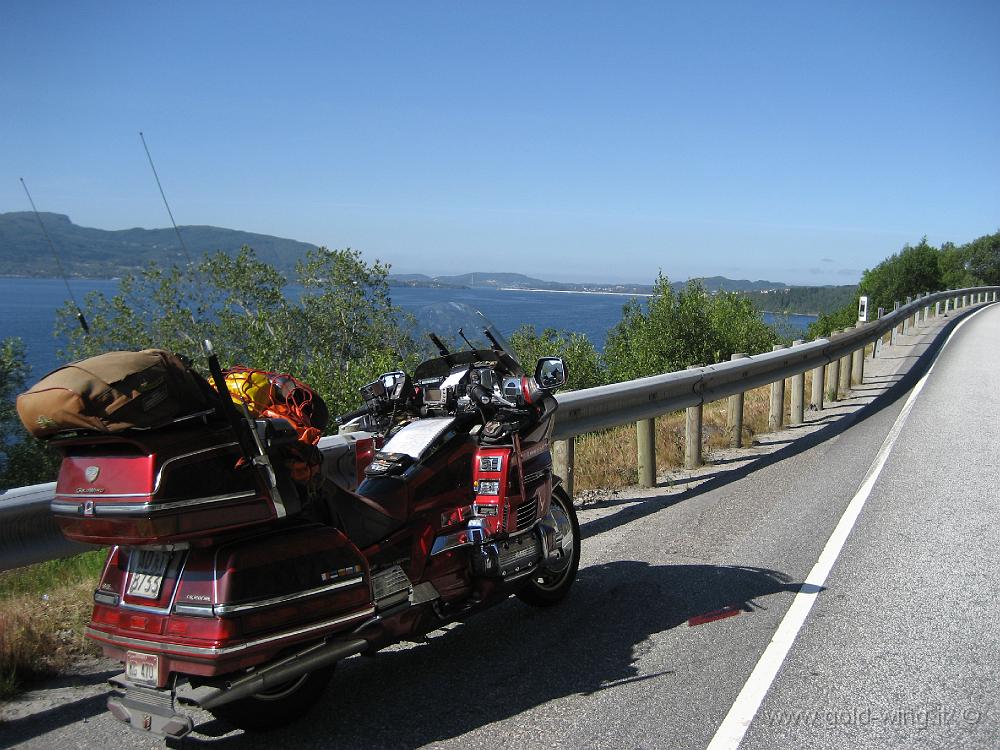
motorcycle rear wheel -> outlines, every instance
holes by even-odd
[[[241,729],[252,731],[266,731],[287,725],[301,717],[319,700],[333,675],[335,664],[299,676],[266,691],[213,708],[211,712],[217,717]]]
[[[580,561],[581,545],[578,519],[571,498],[560,485],[553,490],[551,502],[555,513],[562,513],[569,521],[573,534],[570,563],[561,571],[532,576],[517,593],[518,598],[531,606],[547,607],[558,603],[566,596],[576,577]]]

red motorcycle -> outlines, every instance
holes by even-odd
[[[551,393],[566,381],[566,368],[559,358],[542,358],[530,378],[491,324],[479,315],[474,323],[437,329],[442,336],[458,334],[460,347],[431,333],[438,352],[412,373],[390,372],[362,389],[365,407],[341,418],[343,438],[320,441],[321,466],[308,491],[289,471],[289,448],[300,445],[296,432],[283,418],[253,418],[224,398],[216,409],[185,416],[157,429],[128,429],[111,434],[80,430],[52,440],[64,456],[52,509],[67,538],[110,547],[87,634],[126,669],[111,681],[110,713],[139,730],[172,738],[185,737],[195,726],[183,707],[197,705],[244,729],[266,729],[294,720],[319,699],[338,661],[421,635],[513,595],[532,605],[547,606],[562,600],[575,579],[580,557],[580,536],[573,504],[553,473],[549,442],[557,402]],[[354,442],[353,461],[344,446],[361,427],[375,434]],[[224,378],[214,357],[209,359],[218,391],[225,393]]]

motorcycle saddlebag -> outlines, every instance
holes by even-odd
[[[48,374],[28,391],[17,397],[17,411],[26,429],[36,437],[45,437],[61,431],[80,429],[115,432],[130,428],[148,428],[160,426],[179,416],[212,408],[218,403],[215,391],[177,355],[162,350],[148,349],[138,352],[123,351],[109,352],[63,366]]]

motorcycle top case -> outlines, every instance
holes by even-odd
[[[214,407],[219,402],[215,391],[178,356],[162,350],[149,349],[138,352],[124,351],[109,352],[63,366],[49,373],[30,389],[17,397],[17,411],[26,429],[36,437],[46,437],[62,431],[83,429],[101,432],[114,432],[131,428],[150,428],[160,426],[179,416]]]
[[[92,433],[52,441],[64,456],[51,509],[64,535],[74,541],[102,545],[150,545],[199,540],[206,544],[215,535],[293,515],[300,511],[298,495],[290,491],[277,498],[272,495],[258,471],[246,464],[232,430],[225,424],[202,424],[149,431],[130,431],[113,435]]]

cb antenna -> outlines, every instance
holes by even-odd
[[[203,287],[200,278],[196,273],[193,261],[175,220],[168,202],[143,133],[141,130],[139,134],[158,188],[172,225],[180,244],[191,273],[195,275],[200,303],[203,309],[207,309],[207,305]],[[190,336],[184,333],[184,337],[189,341],[193,341]],[[192,323],[194,323],[194,314],[192,313]]]
[[[193,263],[187,247],[175,221],[153,161],[142,131],[139,134],[142,142],[157,185],[171,222],[189,266],[193,268]]]
[[[90,335],[89,327],[82,311],[71,289],[65,272],[62,266],[61,259],[51,238],[47,231],[24,180],[23,177],[19,179],[26,194],[42,232],[48,243],[55,260],[58,271],[65,285],[70,298],[74,306],[77,310],[77,319],[83,330],[85,335]]]

